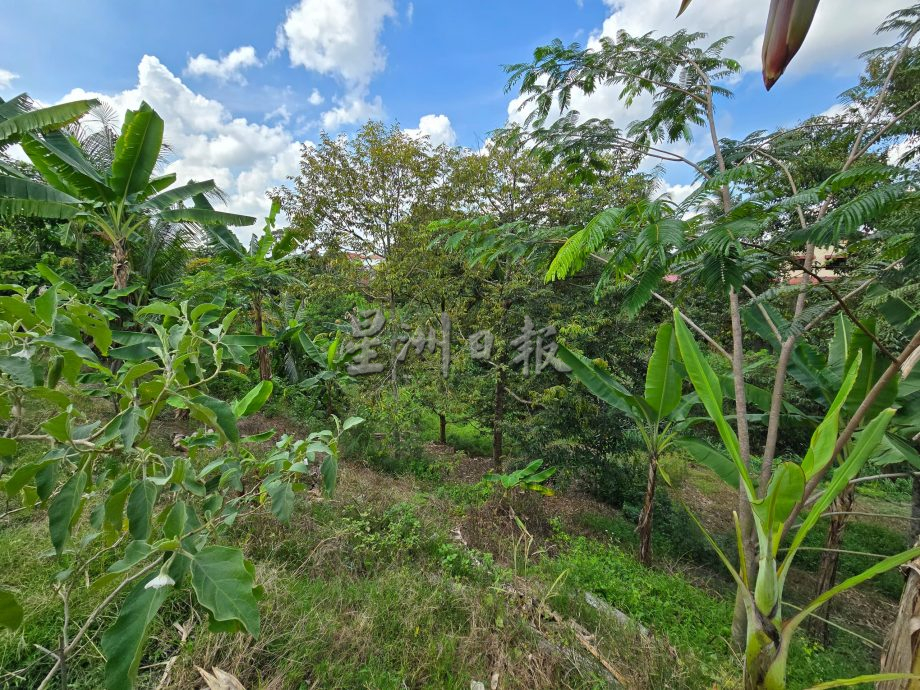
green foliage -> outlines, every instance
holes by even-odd
[[[12,295],[1,298],[0,315],[6,337],[0,348],[0,361],[7,362],[0,379],[7,443],[15,451],[18,441],[43,444],[46,451],[35,460],[24,459],[0,480],[8,496],[30,510],[37,505],[47,508],[49,537],[62,570],[56,576],[58,592],[67,606],[75,585],[95,579],[103,586],[132,587],[113,625],[103,633],[101,644],[107,653],[106,688],[132,688],[153,619],[171,592],[190,587],[217,631],[244,629],[256,637],[259,631],[258,588],[254,583],[254,571],[239,549],[216,544],[241,513],[257,511],[268,496],[272,513],[283,522],[291,518],[294,492],[305,489],[300,477],[317,464],[329,493],[335,486],[339,437],[362,422],[361,418],[335,419],[336,431],[315,431],[302,440],[284,435],[264,459],[249,449],[272,438],[274,432],[241,438],[239,420],[257,411],[272,393],[272,382],[261,382],[233,405],[206,394],[207,384],[224,373],[224,362],[238,362],[261,341],[228,334],[234,312],[219,320],[220,308],[155,302],[137,312],[149,331],[112,334],[101,309],[60,279],[42,293],[12,285]],[[168,456],[151,443],[151,432],[155,419],[168,407],[187,410],[201,425],[181,438],[187,453]],[[115,409],[84,423],[78,408],[85,400],[84,391],[107,395],[115,402]],[[93,345],[121,366],[102,367],[95,352],[71,335],[85,323]],[[4,590],[2,622],[12,628],[18,621],[17,602]],[[69,655],[105,608],[95,609],[63,652]],[[103,574],[90,567],[100,556],[122,556]],[[24,405],[39,411],[28,423],[45,434],[26,434]],[[64,390],[49,388],[60,377],[72,385]],[[112,340],[127,343],[123,348],[107,349]]]
[[[552,467],[541,470],[543,460],[538,459],[531,462],[525,467],[508,474],[497,474],[489,473],[485,475],[484,480],[501,486],[506,495],[518,488],[534,491],[546,495],[553,495],[553,490],[543,484],[556,473],[557,468]]]

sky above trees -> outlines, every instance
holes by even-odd
[[[632,33],[689,29],[719,36],[732,32],[737,38],[727,53],[740,60],[745,70],[733,87],[738,95],[731,120],[719,124],[725,136],[742,136],[752,130],[790,124],[833,107],[838,94],[854,82],[859,72],[858,53],[879,43],[872,29],[890,12],[906,4],[900,0],[824,0],[807,43],[781,82],[767,95],[760,81],[759,51],[767,3],[714,0],[694,3],[680,19],[675,18],[678,0],[303,0],[197,0],[124,3],[113,0],[88,0],[77,5],[60,0],[0,1],[5,20],[0,27],[0,98],[26,91],[47,104],[90,94],[101,96],[121,112],[146,100],[164,116],[173,153],[169,166],[181,180],[213,178],[228,194],[233,211],[260,216],[269,210],[265,191],[297,171],[301,143],[318,141],[320,131],[349,133],[369,118],[381,119],[430,136],[433,142],[480,148],[491,130],[519,117],[513,94],[505,94],[502,65],[527,60],[534,48],[555,38],[587,44],[622,28]],[[611,117],[624,124],[642,114],[643,101],[625,113],[614,92],[601,90],[589,99],[579,98],[574,106],[586,116]],[[691,178],[668,170],[667,187],[679,196],[689,190]]]

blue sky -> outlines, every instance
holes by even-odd
[[[871,30],[905,0],[823,0],[810,39],[788,73],[768,95],[763,89],[757,69],[759,42],[768,4],[766,0],[696,0],[679,21],[674,16],[679,0],[262,0],[161,0],[157,2],[0,0],[4,21],[0,26],[0,98],[24,91],[47,103],[91,93],[105,98],[121,111],[146,99],[167,119],[167,137],[175,152],[170,166],[181,177],[214,177],[228,192],[235,210],[257,214],[265,209],[264,190],[296,172],[300,143],[317,140],[320,130],[349,132],[369,117],[392,121],[431,136],[433,141],[479,148],[490,130],[505,123],[514,94],[505,94],[502,64],[526,60],[534,48],[555,38],[586,43],[622,28],[632,32],[688,28],[716,35],[732,32],[738,37],[729,52],[741,60],[746,72],[734,86],[738,97],[719,115],[723,135],[733,136],[792,123],[833,106],[838,94],[858,77],[857,53],[878,43]],[[640,112],[624,112],[610,91],[577,103],[586,116],[612,116],[625,123]],[[667,182],[674,186],[688,184],[692,177],[679,170],[668,170]],[[705,155],[702,147],[691,146],[688,153]]]

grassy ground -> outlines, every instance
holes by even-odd
[[[230,538],[244,548],[265,588],[261,638],[210,634],[187,596],[173,596],[155,626],[142,663],[140,688],[189,688],[202,686],[196,667],[218,667],[237,676],[247,688],[369,688],[469,688],[472,680],[502,688],[607,688],[618,679],[630,688],[739,688],[738,663],[728,642],[732,590],[689,541],[681,545],[665,533],[655,537],[658,561],[651,570],[635,562],[633,525],[604,505],[576,493],[546,497],[530,494],[505,500],[479,481],[489,461],[429,447],[439,480],[383,474],[356,463],[343,463],[339,488],[332,500],[312,497],[298,508],[290,525],[254,518],[236,525]],[[0,633],[0,688],[34,688],[49,667],[51,658],[36,646],[55,647],[61,610],[48,585],[57,567],[48,552],[45,516],[19,515],[0,530],[0,582],[26,595],[26,622],[20,633]],[[791,688],[805,688],[822,679],[871,672],[876,668],[875,650],[841,635],[833,651],[800,640],[791,654]],[[717,529],[720,504],[726,499],[704,474],[690,472],[685,493]],[[73,660],[69,678],[72,688],[100,688],[102,655],[88,643]],[[860,524],[845,547],[855,550],[889,536],[884,525]],[[106,595],[104,590],[83,589],[76,598],[73,616],[78,621]],[[891,604],[893,582],[861,595],[865,605]],[[484,440],[475,429],[460,430],[473,450]],[[522,531],[512,519],[512,510],[526,528]]]

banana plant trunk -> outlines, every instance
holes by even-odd
[[[271,380],[272,375],[270,355],[266,346],[260,346],[258,349],[258,355],[260,378],[263,381]],[[256,295],[253,300],[254,318],[254,323],[256,334],[260,336],[264,335],[264,319],[261,299],[261,295]]]
[[[908,573],[897,616],[888,634],[882,656],[880,673],[905,673],[920,674],[920,634],[917,630],[917,621],[920,617],[920,559],[916,559],[904,567]],[[876,690],[920,690],[920,681],[899,680],[882,682],[876,685]],[[920,547],[920,539],[915,543]]]
[[[652,562],[652,524],[657,477],[658,457],[656,453],[650,453],[649,462],[647,484],[642,511],[641,511],[637,527],[639,538],[639,560],[643,565],[650,566]]]
[[[838,572],[840,557],[839,551],[842,545],[844,534],[855,499],[855,486],[850,484],[832,504],[831,512],[835,513],[831,518],[819,567],[815,597],[821,596],[835,586]],[[808,626],[813,635],[826,646],[830,643],[830,626],[827,621],[831,615],[831,603],[829,602],[816,611],[816,615],[810,618]]]
[[[123,289],[128,286],[129,270],[129,266],[127,254],[127,248],[125,240],[119,240],[113,244],[113,273],[114,287],[117,289]]]

